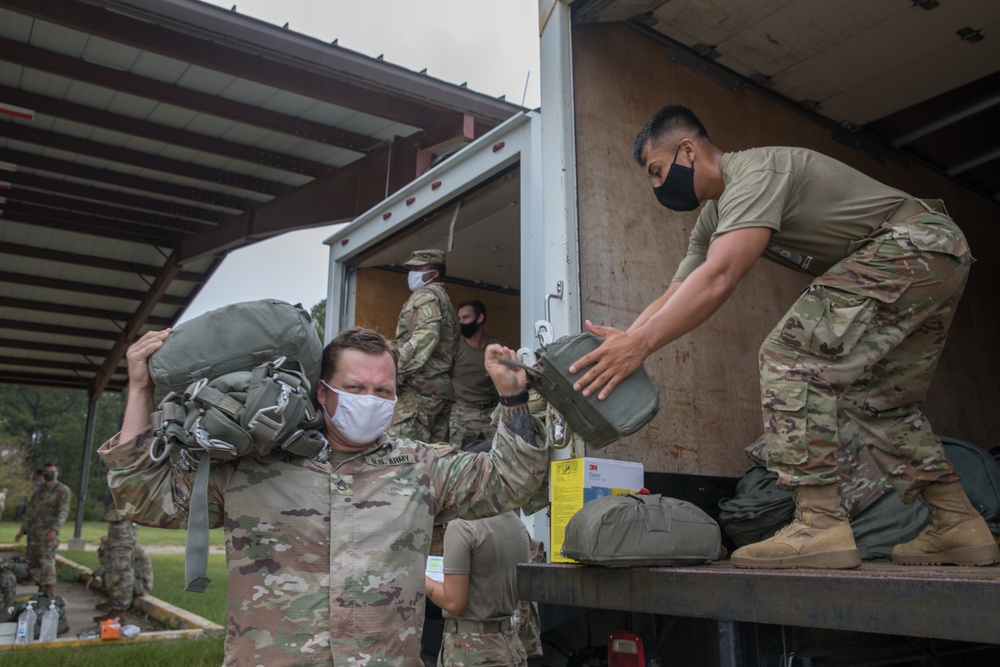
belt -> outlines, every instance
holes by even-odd
[[[456,401],[481,411],[483,410],[495,408],[498,402],[499,401],[488,401],[481,403],[474,403],[463,400]]]
[[[472,634],[495,634],[508,631],[511,627],[511,621],[509,617],[501,620],[487,621],[479,621],[467,619],[462,619],[450,618],[445,620],[444,632],[458,632]]]
[[[897,224],[907,219],[926,213],[938,213],[948,216],[947,211],[942,200],[936,199],[927,199],[923,200],[913,199],[906,199],[899,206],[885,221],[884,225]]]

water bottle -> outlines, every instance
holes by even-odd
[[[41,626],[39,640],[41,642],[46,642],[55,640],[57,636],[59,617],[59,612],[54,599],[51,600],[49,608],[42,616]]]
[[[35,601],[27,601],[24,611],[20,614],[16,631],[15,640],[15,644],[26,644],[34,641],[34,634],[37,615],[34,610]]]

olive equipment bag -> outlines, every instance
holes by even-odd
[[[322,431],[323,415],[316,409],[311,392],[319,378],[322,346],[308,311],[280,300],[270,299],[226,305],[178,325],[149,360],[150,373],[156,387],[166,394],[151,417],[152,435],[149,454],[155,463],[165,459],[174,445],[198,463],[190,499],[185,575],[189,591],[202,592],[211,580],[206,578],[208,543],[207,492],[211,459],[229,460],[246,457],[268,460],[287,456],[316,457],[329,450]]]
[[[573,389],[573,384],[584,374],[585,370],[572,374],[568,369],[576,360],[597,348],[604,341],[599,336],[584,332],[564,336],[537,352],[538,362],[533,366],[504,361],[527,370],[534,387],[565,419],[568,424],[591,448],[600,449],[623,437],[637,432],[654,418],[659,408],[659,397],[644,368],[640,367],[637,371],[620,383],[606,399],[600,401],[596,395],[584,396],[582,392]]]
[[[604,496],[588,502],[567,521],[561,555],[584,563],[609,567],[650,566],[657,567],[701,564],[715,561],[722,555],[721,534],[718,523],[702,510],[689,502],[660,495],[621,494]]]

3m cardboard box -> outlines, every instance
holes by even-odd
[[[552,461],[550,465],[550,520],[551,562],[577,562],[560,554],[568,521],[586,502],[604,496],[638,491],[644,487],[644,473],[642,463],[585,457]]]

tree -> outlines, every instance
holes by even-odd
[[[324,333],[326,310],[326,302],[324,299],[313,306],[310,311],[313,321],[319,335],[321,342],[324,341]]]
[[[12,443],[23,451],[26,464],[32,470],[48,462],[56,463],[60,469],[60,479],[74,490],[73,513],[79,488],[83,463],[82,456],[85,444],[88,397],[84,391],[71,389],[6,385],[0,385],[0,443]],[[100,399],[96,408],[93,442],[88,478],[88,490],[84,518],[99,518],[104,500],[107,495],[106,468],[95,452],[98,446],[119,430],[124,411],[124,398],[116,392],[106,392]]]
[[[34,467],[29,464],[27,448],[22,444],[8,438],[2,431],[2,424],[0,424],[0,491],[7,490],[3,519],[13,520],[20,507],[27,501],[34,489],[31,478]]]

